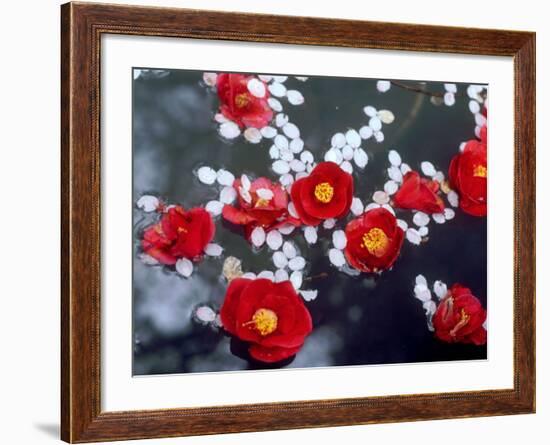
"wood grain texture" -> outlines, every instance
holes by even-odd
[[[311,18],[228,13],[178,9],[70,3],[62,6],[61,83],[62,156],[61,161],[62,240],[61,247],[62,336],[61,435],[66,442],[84,442],[346,425],[448,418],[533,413],[535,407],[535,33]],[[101,412],[100,391],[100,157],[100,37],[105,33],[313,45],[507,56],[515,58],[515,217],[514,262],[514,389],[503,390],[312,401],[220,407],[121,412]]]

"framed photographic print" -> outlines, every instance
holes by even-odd
[[[535,37],[534,33],[109,5],[69,3],[62,6],[62,437],[69,443],[527,413],[535,410]]]

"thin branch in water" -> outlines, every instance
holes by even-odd
[[[426,95],[432,97],[434,97],[443,98],[444,94],[443,92],[432,92],[424,89],[418,86],[419,87],[417,87],[410,85],[397,81],[391,81],[391,84],[397,87],[410,91]]]
[[[318,279],[323,279],[328,278],[329,274],[326,272],[321,272],[323,273],[319,273],[319,274],[304,278],[303,281],[312,281]]]

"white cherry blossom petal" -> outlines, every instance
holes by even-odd
[[[453,190],[451,190],[447,195],[447,199],[451,206],[456,208],[459,204],[459,197],[457,193]]]
[[[367,116],[372,117],[376,116],[377,112],[376,108],[375,108],[372,106],[367,106],[362,109]]]
[[[223,169],[219,169],[217,173],[217,181],[220,185],[227,186],[232,186],[235,180],[235,176],[230,172],[226,170]]]
[[[211,200],[213,201],[209,201],[206,205],[205,208],[208,212],[214,216],[217,216],[221,214],[223,209],[224,204],[222,202],[215,200]]]
[[[281,83],[279,82],[272,82],[268,87],[269,91],[273,96],[278,97],[284,97],[286,94],[287,90],[285,86]]]
[[[396,181],[390,180],[384,184],[384,191],[390,196],[397,192],[399,186]]]
[[[409,242],[415,245],[419,245],[422,239],[419,233],[416,229],[412,228],[408,228],[406,232],[406,237]]]
[[[450,220],[454,218],[455,216],[455,212],[453,209],[449,208],[445,208],[443,214],[446,220]]]
[[[149,255],[144,253],[140,253],[137,257],[141,260],[143,264],[150,266],[158,265],[159,263],[159,261],[153,257]]]
[[[401,219],[397,219],[397,224],[404,232],[408,229],[408,225],[407,222]]]
[[[271,280],[269,281],[274,281],[274,274],[273,272],[268,270],[263,270],[265,271],[261,271],[258,275],[257,278],[261,278]]]
[[[342,230],[335,230],[332,235],[332,240],[333,244],[336,249],[342,250],[346,247],[347,243],[347,238],[345,232]]]
[[[288,235],[292,233],[295,229],[296,228],[294,225],[290,224],[285,224],[278,228],[278,231],[283,235]]]
[[[216,257],[220,256],[223,252],[223,248],[218,244],[214,243],[210,243],[208,244],[207,244],[204,250],[204,253],[209,256]]]
[[[289,147],[292,152],[296,154],[301,152],[303,150],[304,146],[304,141],[300,138],[299,137],[292,139],[290,142]]]
[[[266,238],[266,242],[270,249],[275,250],[277,250],[282,246],[283,240],[282,236],[280,232],[276,230],[272,230],[267,234]]]
[[[401,165],[402,161],[401,157],[398,152],[394,150],[390,150],[388,154],[388,159],[391,165],[398,167]]]
[[[337,133],[332,136],[331,141],[331,145],[332,147],[341,148],[346,144],[346,136],[342,133]]]
[[[263,228],[259,226],[256,226],[251,233],[251,240],[252,244],[256,247],[261,247],[264,243],[266,239],[266,234]]]
[[[356,165],[360,168],[365,168],[368,162],[368,156],[366,152],[361,148],[359,148],[355,150],[353,158]]]
[[[374,132],[372,128],[367,125],[360,128],[359,133],[362,139],[368,139],[373,136]]]
[[[423,302],[431,301],[431,292],[428,287],[427,287],[423,285],[416,285],[414,289],[415,297],[419,300]]]
[[[342,149],[342,151],[343,159],[348,161],[352,159],[353,159],[354,153],[354,149],[349,145],[345,145]]]
[[[374,137],[376,141],[376,142],[381,143],[384,141],[384,136],[383,132],[379,131],[377,131],[374,133]]]
[[[373,116],[375,117],[371,117],[369,121],[369,127],[375,132],[380,131],[382,127],[382,123],[381,119],[377,116]]]
[[[310,226],[306,226],[304,229],[304,236],[308,244],[314,244],[316,243],[318,238],[317,229],[314,227]]]
[[[203,166],[198,169],[197,174],[199,181],[203,183],[208,185],[212,185],[216,181],[217,177],[216,171],[211,168],[207,166]]]
[[[273,76],[271,75],[258,75],[258,78],[264,82],[267,83],[271,82],[272,79],[273,81]]]
[[[289,164],[292,171],[297,172],[301,172],[305,171],[306,167],[305,165],[301,160],[297,159],[293,159]]]
[[[469,108],[472,114],[475,114],[480,112],[480,106],[479,102],[475,100],[471,100],[469,103]]]
[[[332,218],[328,218],[330,219],[326,219],[323,223],[323,227],[330,230],[330,229],[334,228],[334,227],[336,223],[336,219]]]
[[[282,175],[279,180],[281,184],[285,187],[287,187],[291,185],[294,181],[294,178],[292,174],[288,173],[283,175]]]
[[[185,258],[181,258],[176,261],[175,267],[176,271],[182,276],[186,278],[190,277],[193,271],[193,264],[189,259]]]
[[[278,99],[271,97],[268,100],[268,104],[273,111],[277,112],[281,112],[283,109],[281,102]]]
[[[305,268],[306,262],[304,258],[300,256],[296,256],[288,261],[288,266],[290,270],[296,271],[301,270]]]
[[[223,188],[220,193],[220,201],[225,204],[230,204],[234,202],[234,201],[237,197],[237,191],[232,187],[227,186]]]
[[[283,149],[289,149],[289,142],[287,138],[283,135],[281,134],[277,134],[274,139],[274,143],[276,147],[282,150]]]
[[[361,143],[361,137],[359,133],[355,130],[351,129],[346,132],[345,137],[347,144],[353,148],[357,148],[360,147]]]
[[[353,168],[352,164],[348,161],[344,161],[340,164],[340,168],[344,171],[349,174],[352,174],[353,172]]]
[[[373,201],[376,203],[381,205],[386,204],[389,202],[389,197],[387,193],[383,191],[375,191],[373,195]]]
[[[418,228],[418,233],[423,237],[427,236],[429,232],[428,226],[423,226]]]
[[[280,251],[275,251],[272,257],[273,263],[278,269],[280,269],[285,268],[288,264],[288,260],[284,253]]]
[[[291,273],[290,278],[289,278],[293,286],[297,291],[301,288],[303,281],[303,273],[300,271],[295,271]]]
[[[282,128],[282,129],[284,133],[288,138],[293,139],[297,138],[300,136],[300,132],[298,128],[295,124],[288,122]]]
[[[293,105],[300,105],[304,103],[304,98],[302,94],[299,91],[295,90],[288,90],[286,94],[288,99],[289,103]]]
[[[266,94],[266,88],[264,83],[260,80],[256,78],[252,78],[248,81],[247,85],[248,91],[254,96],[260,98],[264,98]]]
[[[364,208],[363,204],[359,198],[355,197],[352,200],[350,211],[356,216],[358,216],[362,214],[364,210]]]
[[[415,281],[416,285],[422,285],[425,287],[427,287],[428,286],[426,278],[421,274],[420,274],[416,276]]]
[[[312,153],[310,151],[306,150],[307,151],[303,151],[300,155],[300,160],[305,163],[307,164],[309,163],[310,164],[314,162],[314,158]]]
[[[271,126],[264,126],[260,131],[261,135],[266,138],[270,139],[274,138],[277,134],[277,129]]]
[[[239,136],[241,132],[239,126],[235,123],[231,121],[229,121],[222,123],[219,127],[219,131],[220,135],[227,139],[233,139]]]
[[[401,183],[403,180],[403,175],[400,168],[396,167],[397,166],[393,166],[387,169],[387,170],[389,178],[397,183]]]
[[[419,211],[414,214],[413,219],[414,224],[420,227],[428,225],[430,221],[430,217],[426,213]]]
[[[457,85],[453,83],[444,83],[444,87],[446,91],[451,93],[456,94],[457,92]]]
[[[440,299],[444,298],[447,293],[447,285],[443,282],[439,280],[438,280],[434,282],[433,288],[434,292],[439,299]]]
[[[294,158],[294,154],[288,149],[283,149],[280,149],[279,153],[282,160],[288,162],[292,161]]]
[[[338,165],[342,163],[343,159],[343,157],[342,153],[339,149],[335,148],[331,148],[325,153],[324,160],[328,162],[332,162],[338,164]]]
[[[288,78],[288,76],[278,75],[273,75],[273,80],[276,82],[284,83]]]
[[[293,243],[289,242],[290,241],[286,241],[283,243],[282,250],[284,254],[285,254],[286,258],[291,259],[297,256],[297,252],[296,248]]]
[[[284,269],[279,269],[275,272],[274,281],[277,282],[282,282],[287,281],[289,280],[289,276],[288,272]]]
[[[283,113],[280,113],[276,115],[275,120],[276,126],[280,128],[281,127],[288,123],[289,119],[288,115]]]
[[[274,198],[274,194],[272,190],[265,188],[260,188],[256,190],[256,192],[257,196],[261,199],[269,201]]]
[[[435,222],[439,224],[442,224],[446,222],[445,215],[442,213],[435,213],[437,214],[432,214],[432,217]]]
[[[441,183],[445,180],[445,176],[443,172],[441,171],[437,171],[435,175],[433,176],[433,180],[437,181],[437,182]]]
[[[209,324],[213,322],[216,318],[216,313],[213,309],[208,306],[201,306],[197,308],[196,308],[193,314],[196,320],[197,320],[201,323],[205,324]]]
[[[373,203],[375,202],[368,204],[365,208],[365,212],[367,212],[374,209],[382,207],[379,205],[381,204]]]
[[[145,212],[151,212],[156,211],[160,203],[159,199],[157,197],[150,195],[142,195],[138,200],[136,204],[138,208],[139,208]]]
[[[337,267],[341,267],[345,265],[346,264],[346,260],[342,251],[338,249],[334,248],[331,248],[328,253],[330,262],[335,266]]]
[[[249,191],[251,186],[251,182],[247,175],[246,174],[242,174],[240,180],[241,178],[241,185],[244,191]]]
[[[293,202],[290,202],[288,205],[288,211],[291,216],[295,218],[299,218],[299,216],[296,210],[296,208]]]
[[[407,164],[406,163],[402,163],[400,166],[400,170],[403,176],[407,174],[408,172],[412,171],[411,167]]]
[[[455,96],[453,93],[447,92],[444,95],[444,102],[446,106],[453,106],[455,103]]]
[[[216,86],[217,80],[217,73],[209,72],[204,72],[203,75],[203,80],[205,84],[211,87],[212,87]]]
[[[315,300],[317,298],[318,292],[317,290],[301,290],[300,293],[303,299],[308,302],[311,301]]]
[[[221,124],[229,121],[222,113],[216,113],[214,117],[215,121]]]
[[[383,204],[381,207],[385,209],[393,215],[396,216],[395,211],[391,205],[387,204]]]
[[[388,91],[391,87],[391,82],[386,80],[380,80],[378,81],[377,82],[376,87],[379,92],[384,93]]]
[[[431,162],[425,161],[421,163],[421,169],[424,175],[432,177],[437,173],[435,168],[433,164]]]
[[[289,163],[283,160],[276,160],[272,165],[273,171],[278,174],[281,175],[285,174],[290,172],[290,168]]]
[[[256,279],[256,274],[252,272],[247,272],[242,275],[241,278],[252,279],[250,280]]]
[[[270,158],[273,160],[279,159],[280,157],[280,153],[279,149],[276,145],[272,145],[270,148],[269,153]]]

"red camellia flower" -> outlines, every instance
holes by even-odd
[[[481,140],[474,139],[467,142],[463,151],[452,159],[449,169],[449,175],[451,186],[459,194],[459,204],[461,209],[468,214],[475,216],[486,216],[487,212],[487,129],[485,125],[480,132]]]
[[[261,177],[251,182],[245,189],[241,179],[235,180],[233,186],[238,192],[238,208],[231,205],[225,205],[222,212],[223,218],[234,224],[245,226],[245,231],[248,237],[254,228],[258,226],[263,227],[266,232],[286,224],[301,225],[299,220],[290,216],[288,212],[288,194],[281,185],[270,181],[269,179]]]
[[[248,127],[261,128],[267,125],[273,119],[273,112],[267,101],[269,94],[266,87],[264,97],[258,97],[249,92],[248,83],[251,79],[255,79],[259,82],[262,82],[253,76],[240,74],[222,73],[217,76],[217,91],[221,103],[220,110],[225,117],[242,127]]]
[[[291,190],[291,197],[297,212],[302,222],[307,225],[315,226],[319,225],[322,221],[331,218],[339,218],[345,216],[349,211],[353,197],[354,186],[352,176],[341,169],[337,164],[330,162],[322,162],[313,169],[309,176],[300,179],[293,183]]]
[[[355,268],[364,272],[378,272],[390,268],[398,257],[404,238],[404,232],[397,224],[395,216],[384,208],[379,207],[366,212],[362,215],[348,223],[345,230],[347,241],[345,249],[345,255],[349,263]]]
[[[410,171],[404,176],[402,185],[394,196],[394,205],[399,208],[406,209],[412,209],[421,211],[428,214],[440,213],[444,211],[445,206],[442,198],[438,195],[439,185],[437,181],[423,178],[415,171]]]
[[[435,331],[435,336],[442,341],[453,343],[472,343],[476,345],[482,345],[486,343],[487,339],[487,333],[483,325],[486,319],[486,312],[477,298],[473,295],[469,289],[459,284],[454,284],[439,304],[434,315],[432,320]]]
[[[143,251],[163,264],[172,265],[176,263],[179,258],[187,258],[193,260],[200,258],[207,244],[213,239],[215,232],[215,226],[209,213],[202,208],[195,208],[187,210],[180,206],[168,207],[158,223],[147,228],[144,232],[141,244]]]
[[[302,300],[297,294],[290,281],[275,283],[267,279],[252,279],[236,278],[231,281],[226,293],[225,299],[220,311],[221,320],[226,331],[242,340],[250,343],[249,352],[254,359],[264,362],[277,362],[296,354],[302,346],[306,337],[312,330],[312,322],[310,314]]]

